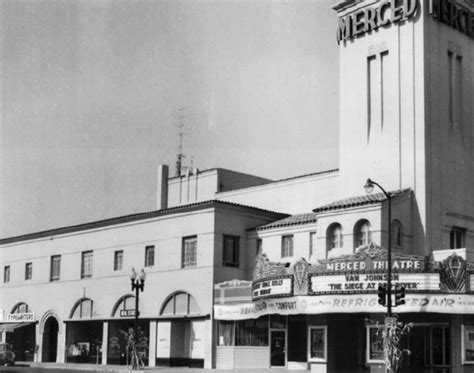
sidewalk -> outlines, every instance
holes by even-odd
[[[120,373],[131,372],[128,366],[108,365],[82,364],[64,363],[47,363],[25,362],[18,362],[15,364],[51,370],[58,369],[66,369],[104,373]],[[178,367],[157,367],[153,368],[145,367],[144,372],[150,373],[154,372],[161,373],[180,373],[178,372],[192,373],[267,373],[275,372],[275,369],[266,368],[262,369],[235,369],[231,370],[198,368]],[[277,372],[281,373],[288,372],[288,370],[284,368],[279,368]]]

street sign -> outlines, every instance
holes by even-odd
[[[120,310],[120,317],[134,317],[135,315],[135,310],[133,309],[129,310]]]

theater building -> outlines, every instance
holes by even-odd
[[[167,166],[159,166],[156,211],[0,239],[3,279],[0,290],[1,339],[14,345],[16,353],[24,360],[126,365],[128,359],[122,335],[132,324],[135,300],[127,277],[132,267],[146,271],[145,291],[139,296],[140,326],[146,341],[145,359],[148,366],[179,365],[224,368],[282,367],[320,372],[383,372],[381,346],[376,324],[384,321],[386,308],[378,303],[377,286],[387,281],[387,247],[392,247],[392,284],[406,288],[405,303],[393,308],[403,321],[413,323],[411,334],[403,343],[413,352],[404,364],[404,372],[442,373],[468,373],[474,368],[474,115],[474,4],[472,0],[344,0],[333,3],[338,19],[335,41],[340,47],[340,143],[339,168],[275,181],[223,169],[194,170],[169,178]],[[369,177],[385,188],[391,199],[379,190],[367,195],[363,187]]]

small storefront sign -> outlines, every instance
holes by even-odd
[[[135,310],[133,309],[129,310],[120,310],[120,314],[119,312],[120,317],[134,317],[135,315]]]
[[[252,300],[260,299],[268,297],[277,297],[290,296],[292,295],[293,281],[293,276],[285,276],[287,277],[274,278],[266,280],[257,281],[253,283],[252,288]]]
[[[23,322],[34,322],[35,320],[35,314],[33,313],[15,313],[13,314],[8,314],[7,317],[7,321],[12,322],[20,323]]]

